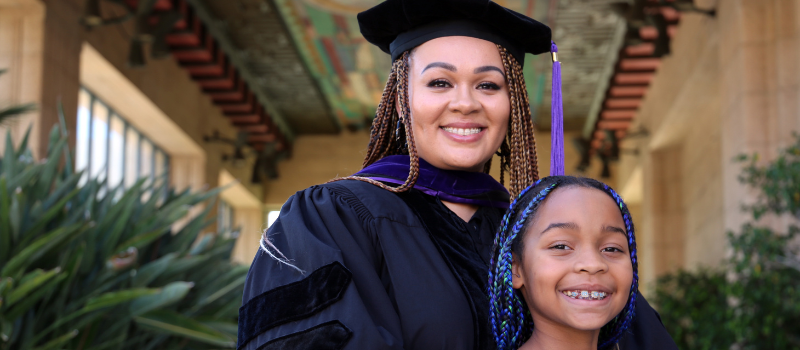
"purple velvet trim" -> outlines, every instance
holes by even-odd
[[[420,159],[419,170],[419,176],[414,188],[432,196],[436,196],[444,200],[452,202],[504,208],[509,207],[509,195],[507,190],[490,175],[478,172],[454,171],[439,169]],[[397,184],[403,184],[408,176],[410,160],[408,155],[394,155],[385,157],[358,172],[354,176],[363,176],[379,181]]]
[[[550,176],[565,175],[564,154],[563,114],[561,64],[559,61],[554,61],[552,71],[552,79],[551,118],[551,157]],[[551,52],[557,53],[558,49],[554,41],[551,46]]]

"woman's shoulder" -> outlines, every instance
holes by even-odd
[[[337,206],[339,210],[350,210],[356,212],[363,219],[389,219],[402,222],[415,218],[413,212],[403,200],[396,194],[375,185],[362,181],[348,179],[312,186],[295,194],[295,199],[302,198],[317,205],[325,205],[328,201]]]

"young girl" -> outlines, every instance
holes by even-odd
[[[499,349],[614,349],[617,343],[632,321],[638,288],[637,260],[633,224],[627,208],[619,196],[608,186],[592,179],[566,176],[551,176],[538,181],[523,191],[511,205],[496,236],[489,277],[489,291],[492,330]]]

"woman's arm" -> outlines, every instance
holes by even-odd
[[[239,323],[239,349],[267,350],[274,349],[403,349],[398,318],[379,275],[382,258],[372,231],[372,218],[367,210],[351,197],[343,198],[339,194],[347,188],[330,186],[311,188],[297,193],[283,206],[279,218],[268,231],[268,236],[275,248],[266,247],[276,257],[284,256],[296,269],[280,262],[262,250],[257,253],[246,281]]]
[[[658,314],[640,294],[636,301],[636,313],[633,322],[628,331],[619,342],[620,350],[678,350],[677,346],[672,339],[663,325]]]

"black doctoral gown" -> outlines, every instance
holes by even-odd
[[[469,222],[464,222],[435,197],[426,195],[416,190],[395,194],[370,184],[352,180],[311,187],[297,193],[287,201],[268,234],[275,247],[303,273],[280,263],[261,250],[256,255],[247,278],[240,312],[238,349],[259,350],[286,349],[359,349],[372,350],[395,349],[494,349],[488,314],[487,275],[494,234],[505,210],[482,206]],[[634,324],[620,344],[623,349],[677,349],[652,308],[640,297]]]

